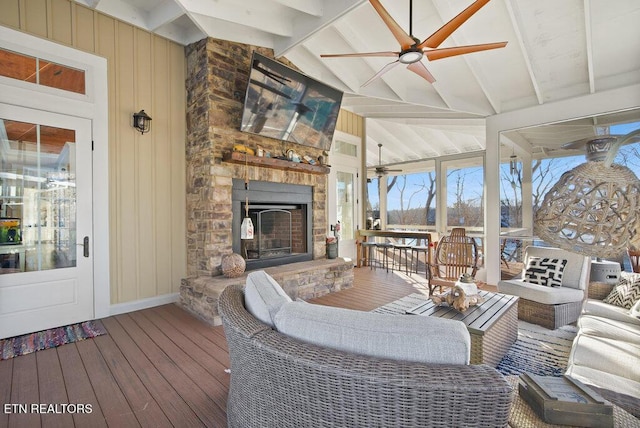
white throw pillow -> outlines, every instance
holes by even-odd
[[[263,271],[255,271],[248,274],[244,291],[245,307],[255,318],[272,327],[274,326],[273,318],[280,309],[284,303],[291,302],[291,298],[287,295],[279,284],[269,275]]]

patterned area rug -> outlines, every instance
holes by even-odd
[[[0,340],[0,360],[4,360],[31,353],[36,351],[54,347],[106,334],[106,330],[100,321],[88,321],[85,322],[24,335]]]
[[[570,325],[554,330],[550,330],[524,321],[518,321],[518,338],[500,362],[496,368],[504,375],[518,375],[524,372],[547,376],[561,376],[566,370],[569,354],[573,340],[577,332],[577,327]],[[415,293],[376,309],[372,312],[395,314],[404,314],[406,310],[424,301],[427,297],[423,294]]]

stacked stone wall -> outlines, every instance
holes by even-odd
[[[273,51],[265,48],[210,38],[189,45],[185,49],[187,60],[187,145],[186,149],[187,173],[187,276],[215,276],[220,274],[219,267],[222,257],[232,252],[232,179],[249,177],[249,181],[256,180],[313,186],[313,201],[312,250],[314,259],[324,258],[326,253],[325,239],[327,227],[326,210],[327,176],[227,163],[222,161],[223,154],[232,150],[237,143],[255,149],[259,145],[276,156],[290,150],[316,158],[322,154],[321,150],[268,138],[240,131],[243,103],[250,72],[252,52],[256,51],[265,56],[273,58]],[[291,66],[285,59],[278,60]]]

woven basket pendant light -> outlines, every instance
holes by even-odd
[[[241,226],[241,240],[252,240],[254,237],[254,227],[251,219],[249,215],[249,210],[248,189],[249,183],[248,168],[247,155],[245,152],[245,216],[242,221]]]
[[[640,129],[623,136],[602,136],[587,142],[587,162],[563,174],[558,181],[545,196],[541,206],[535,214],[535,234],[542,240],[565,250],[593,257],[610,258],[618,257],[626,250],[630,239],[640,232],[640,180],[628,167],[612,163],[617,151],[621,145],[637,140],[640,135]]]

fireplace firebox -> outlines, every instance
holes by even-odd
[[[249,189],[245,191],[244,180],[234,179],[232,196],[233,216],[232,230],[233,236],[233,251],[244,256],[249,270],[303,261],[312,260],[312,186],[307,186],[258,181],[250,182]],[[245,200],[249,201],[248,212],[254,226],[254,238],[250,240],[242,240],[240,234],[240,225],[246,213]]]

